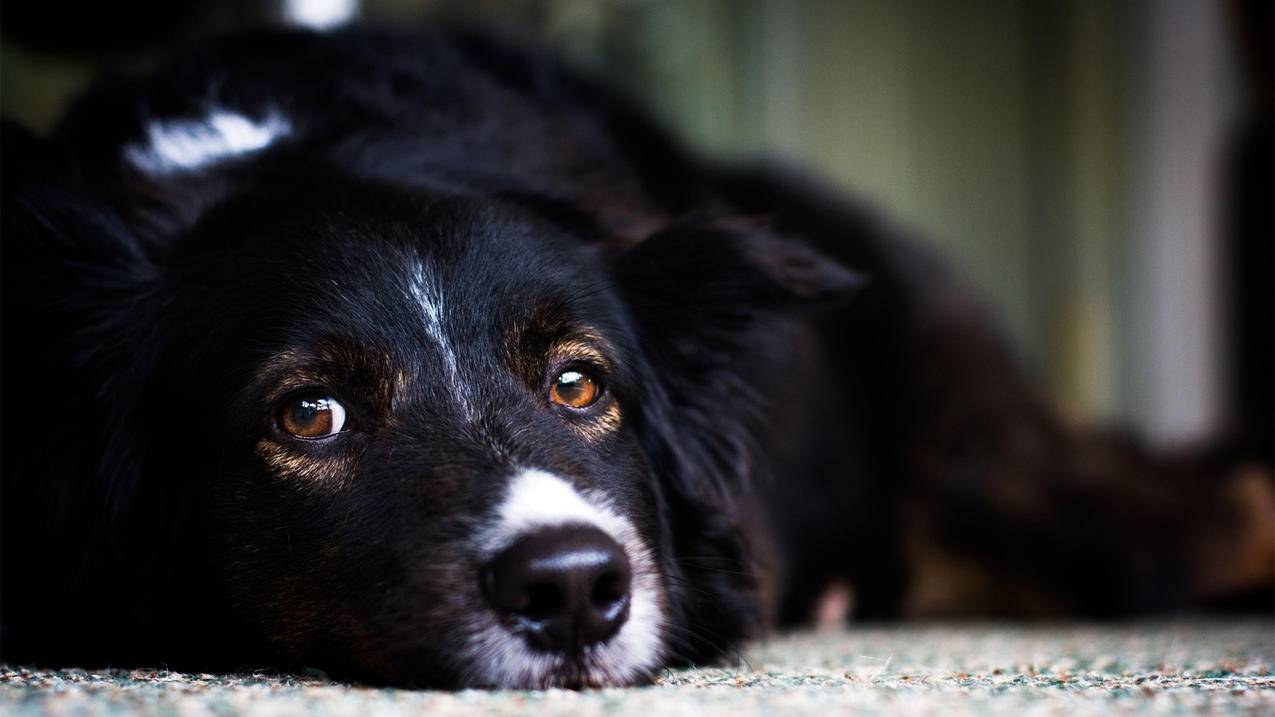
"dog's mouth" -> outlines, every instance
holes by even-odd
[[[607,666],[599,665],[597,655],[582,654],[568,659],[555,673],[551,674],[545,684],[536,686],[537,689],[559,688],[574,690],[599,689],[611,687],[630,687],[650,684],[656,676],[656,668],[650,668],[624,674],[618,674]]]
[[[573,653],[553,653],[528,648],[519,636],[508,633],[504,635],[485,635],[474,642],[484,654],[480,657],[474,674],[468,675],[464,681],[467,686],[495,689],[592,689],[610,687],[625,687],[649,684],[654,678],[660,666],[659,654],[641,654],[624,645],[606,643],[582,647]]]

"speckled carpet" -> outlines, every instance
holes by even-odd
[[[525,714],[546,715],[741,715],[786,713],[871,715],[908,713],[965,714],[1170,714],[1201,713],[1275,715],[1275,621],[1250,619],[1035,627],[1004,625],[944,625],[857,627],[844,631],[785,635],[749,646],[736,666],[671,671],[651,687],[580,692],[435,692],[371,689],[308,676],[178,674],[160,670],[54,671],[0,667],[0,713],[14,715],[407,715]]]

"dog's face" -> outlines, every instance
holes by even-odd
[[[207,495],[201,515],[213,534],[213,553],[235,600],[284,654],[381,680],[495,686],[622,684],[646,678],[666,660],[671,547],[658,518],[663,498],[639,444],[637,411],[649,374],[603,253],[522,212],[464,200],[400,197],[396,208],[347,198],[315,203],[278,198],[263,217],[259,197],[245,208],[230,202],[183,241],[166,281],[176,289],[176,338],[163,364],[179,385],[199,376],[201,395],[165,441],[204,441]]]
[[[740,534],[734,496],[749,480],[767,381],[782,380],[783,322],[789,312],[845,294],[857,278],[805,249],[745,224],[681,223],[640,241],[621,242],[562,225],[535,207],[323,172],[284,156],[272,171],[243,167],[238,178],[197,178],[198,203],[182,202],[182,179],[155,181],[151,195],[170,193],[169,206],[199,206],[160,241],[136,242],[118,222],[91,232],[111,255],[95,269],[75,266],[77,285],[114,287],[107,297],[86,289],[83,299],[93,310],[92,368],[102,372],[97,409],[112,441],[102,478],[160,517],[174,516],[173,542],[199,557],[173,586],[227,598],[225,621],[268,644],[279,664],[317,666],[337,675],[399,685],[518,687],[621,685],[643,682],[672,662],[709,660],[742,638],[756,615],[747,545]],[[138,542],[171,560],[149,526]],[[229,660],[239,660],[235,645],[217,646]],[[57,223],[59,209],[43,207],[42,219]],[[185,599],[160,587],[164,601]]]

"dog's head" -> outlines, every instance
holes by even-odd
[[[340,166],[313,163],[302,146],[239,160],[229,167],[147,167],[152,147],[132,148],[131,208],[122,213],[91,192],[31,192],[7,228],[36,244],[91,243],[74,261],[36,256],[65,275],[42,310],[68,326],[79,366],[95,375],[90,422],[109,456],[99,466],[110,499],[148,506],[151,516],[176,516],[172,542],[198,556],[196,570],[178,571],[172,585],[225,598],[227,618],[270,645],[274,658],[384,683],[518,687],[635,684],[671,662],[709,659],[743,636],[755,615],[747,547],[737,524],[735,497],[750,478],[760,415],[771,384],[783,381],[783,316],[847,292],[856,278],[801,246],[745,222],[679,221],[636,243],[588,235],[527,204],[347,175]],[[131,504],[121,504],[119,521],[143,520]],[[164,546],[152,533],[134,541],[152,551]]]

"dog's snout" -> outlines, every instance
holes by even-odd
[[[630,598],[631,566],[621,547],[602,530],[586,526],[569,526],[542,530],[522,538],[494,558],[484,570],[485,594],[492,607],[513,621],[516,630],[524,633],[531,644],[545,650],[557,652],[574,652],[586,646],[605,641],[614,635],[628,618]]]

